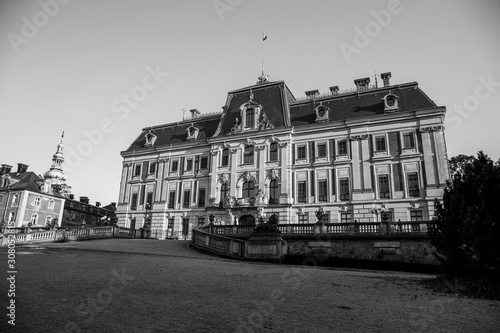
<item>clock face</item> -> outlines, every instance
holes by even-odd
[[[325,110],[324,109],[320,109],[318,112],[319,117],[324,117],[325,113]]]
[[[396,101],[392,98],[388,98],[390,99],[387,99],[387,105],[391,107],[394,106],[395,102]]]

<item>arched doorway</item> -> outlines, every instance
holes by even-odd
[[[244,215],[239,218],[239,225],[255,225],[255,220],[254,216],[250,215]]]

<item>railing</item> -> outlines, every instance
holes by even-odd
[[[381,234],[385,235],[390,234],[413,233],[418,233],[423,234],[427,233],[427,225],[431,222],[425,222],[395,222],[381,223],[377,222],[361,223],[336,223],[314,224],[278,224],[278,228],[281,232],[283,236],[289,235],[306,234],[360,234]],[[248,235],[253,232],[254,226],[244,225],[207,225],[198,230],[211,234],[220,235]]]
[[[245,241],[212,234],[199,230],[192,229],[192,240],[191,242],[201,248],[211,250],[209,251],[227,255],[234,257],[244,257]]]

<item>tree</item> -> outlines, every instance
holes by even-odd
[[[460,155],[451,159],[450,163],[455,169],[444,190],[442,203],[437,200],[435,202],[435,217],[429,229],[430,242],[436,247],[436,256],[442,263],[445,276],[458,277],[468,281],[477,280],[497,283],[500,272],[500,161],[495,163],[481,151],[474,157],[470,158],[464,155]]]

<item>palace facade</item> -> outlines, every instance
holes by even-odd
[[[178,122],[144,128],[128,149],[122,152],[123,166],[117,211],[118,225],[125,227],[150,229],[152,237],[188,237],[192,228],[207,224],[210,215],[217,224],[255,224],[259,214],[279,216],[280,223],[316,223],[315,211],[322,207],[325,213],[323,220],[330,223],[380,221],[381,214],[393,221],[418,221],[432,219],[434,198],[440,198],[449,173],[443,124],[446,108],[438,106],[413,82],[402,84],[390,84],[391,73],[383,73],[383,87],[371,86],[369,78],[354,80],[355,88],[344,91],[333,85],[325,95],[316,90],[307,91],[305,97],[297,99],[283,81],[269,82],[263,75],[257,84],[229,92],[222,112],[203,115],[196,109],[191,110],[191,117]]]

